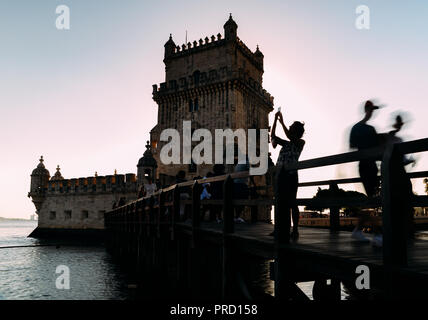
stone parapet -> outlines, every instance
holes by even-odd
[[[132,173],[129,173],[125,175],[118,174],[112,175],[91,177],[66,179],[58,181],[49,181],[46,187],[41,191],[47,196],[65,194],[97,194],[117,192],[124,193],[137,192],[137,184],[136,175]]]

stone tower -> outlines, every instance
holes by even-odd
[[[37,214],[41,208],[42,204],[45,199],[46,191],[50,177],[49,171],[45,168],[43,156],[41,156],[40,161],[36,168],[32,171],[31,178],[30,192],[28,193],[28,197],[31,197],[36,209]]]
[[[254,53],[238,38],[237,33],[238,26],[231,15],[224,25],[224,37],[219,33],[215,36],[207,37],[176,47],[171,34],[164,46],[165,81],[159,85],[153,85],[153,98],[158,106],[158,117],[157,124],[151,131],[151,143],[153,155],[158,164],[157,177],[164,176],[175,176],[179,170],[184,170],[189,178],[196,176],[203,176],[212,169],[212,165],[163,165],[159,158],[161,148],[167,142],[160,142],[160,133],[166,128],[175,128],[181,133],[184,120],[192,121],[192,129],[205,128],[211,131],[214,138],[214,129],[269,129],[268,115],[273,109],[273,97],[262,88],[263,75],[263,55],[258,46]]]

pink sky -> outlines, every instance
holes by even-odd
[[[0,188],[0,216],[26,218],[35,211],[30,199],[26,197],[30,184],[30,175],[42,153],[52,176],[58,163],[65,178],[92,176],[96,170],[99,175],[112,174],[115,168],[120,173],[136,172],[137,161],[143,154],[150,129],[156,124],[157,108],[151,97],[151,85],[164,81],[163,46],[171,32],[177,45],[183,43],[186,29],[190,42],[223,31],[223,25],[231,11],[239,26],[238,35],[252,51],[259,45],[265,57],[264,88],[275,97],[275,108],[281,105],[287,125],[296,120],[305,121],[306,133],[304,138],[307,142],[301,160],[348,151],[349,128],[361,118],[361,102],[373,97],[389,106],[380,111],[371,123],[381,132],[389,130],[392,123],[391,114],[398,110],[405,110],[412,120],[403,130],[402,136],[407,139],[428,137],[426,126],[428,93],[426,89],[428,72],[427,5],[413,4],[405,7],[385,1],[366,1],[372,13],[370,30],[362,31],[354,28],[356,1],[327,1],[322,5],[315,1],[306,1],[304,5],[295,1],[275,2],[249,1],[215,3],[191,1],[178,5],[171,1],[160,7],[129,0],[119,4],[107,0],[101,7],[93,1],[70,1],[71,17],[71,31],[55,30],[55,1],[38,4],[28,1],[9,1],[0,3],[0,35],[3,39],[0,81],[2,156],[0,160],[1,179]],[[301,171],[301,181],[357,176],[356,164],[317,170]],[[421,154],[415,170],[427,170],[428,163]],[[423,193],[422,181],[416,180],[413,187],[419,194]],[[313,190],[301,190],[301,196],[310,197]],[[273,152],[275,162],[278,149]]]

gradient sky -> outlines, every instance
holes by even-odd
[[[0,217],[27,218],[36,210],[27,195],[30,185],[30,173],[37,166],[40,155],[44,155],[46,165],[52,176],[58,163],[65,178],[92,176],[96,170],[99,175],[113,174],[115,168],[120,173],[136,172],[136,163],[145,150],[144,146],[157,117],[157,108],[151,97],[151,85],[164,81],[163,46],[171,32],[177,45],[184,43],[187,29],[189,42],[221,32],[230,11],[238,25],[238,35],[253,52],[258,44],[265,57],[264,88],[275,97],[275,108],[281,106],[287,124],[295,120],[305,121],[305,145],[301,160],[347,151],[350,127],[362,117],[362,102],[373,97],[386,105],[371,122],[380,132],[389,130],[393,121],[391,115],[398,110],[404,110],[409,121],[400,135],[407,140],[427,137],[428,95],[428,3],[424,1],[353,0],[305,1],[175,1],[151,2],[139,0],[42,0],[1,0],[0,5],[0,78],[1,150]],[[301,171],[301,181],[317,179],[357,176],[356,164]],[[56,5],[67,4],[71,11],[71,31],[60,31],[55,28]],[[355,8],[362,3],[370,7],[371,13],[371,30],[355,29]],[[411,170],[428,170],[428,158],[418,154],[418,165]],[[419,194],[423,193],[422,180],[414,180],[414,188]],[[311,196],[314,190],[300,190],[302,196]],[[347,189],[360,188],[350,184]],[[275,162],[278,149],[273,152]]]

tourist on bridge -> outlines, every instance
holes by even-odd
[[[190,192],[191,194],[189,187],[183,187],[179,189],[180,191],[180,200],[188,200],[190,197]],[[186,182],[186,175],[185,171],[181,170],[176,174],[176,179],[175,183],[178,184],[184,182]],[[186,205],[184,202],[180,201],[180,218],[181,220],[185,220],[185,213]]]
[[[156,185],[153,181],[151,177],[148,177],[147,179],[148,183],[146,184],[144,184],[145,196],[150,196],[154,194],[157,190],[157,186]]]
[[[412,188],[412,184],[410,179],[407,175],[406,171],[404,167],[409,164],[415,165],[415,159],[409,156],[402,155],[402,164],[396,169],[398,169],[396,173],[399,178],[398,183],[400,187],[398,194],[395,196],[400,197],[401,201],[400,200],[401,211],[404,216],[404,222],[406,226],[406,234],[408,238],[413,239],[415,230],[414,227],[414,209],[411,203],[411,200],[414,195]],[[390,143],[400,143],[404,140],[396,135],[401,130],[404,123],[401,116],[397,114],[393,128],[395,128],[386,135],[386,140]]]
[[[275,149],[277,145],[282,145],[277,162],[274,181],[275,185],[274,189],[275,195],[276,211],[275,215],[276,219],[283,219],[278,215],[284,215],[284,222],[286,226],[290,226],[290,212],[291,212],[293,223],[293,230],[291,234],[292,239],[296,240],[299,236],[298,229],[299,217],[300,213],[296,201],[298,186],[298,174],[297,170],[286,170],[287,165],[293,164],[297,163],[304,146],[305,142],[302,138],[305,130],[302,122],[295,121],[288,130],[284,123],[282,114],[279,110],[275,115],[271,133],[272,139],[272,144]],[[276,127],[278,119],[286,135],[289,140],[282,139],[276,136]]]
[[[139,188],[138,197],[138,198],[142,198],[145,197],[145,191],[144,186],[142,186]]]
[[[365,117],[352,127],[350,135],[350,147],[362,150],[377,147],[382,143],[381,135],[378,134],[373,126],[366,124],[372,117],[374,110],[379,109],[379,106],[374,105],[372,101],[368,100],[364,106]],[[376,159],[364,159],[359,162],[359,171],[362,182],[367,195],[370,199],[379,194],[380,181],[378,175],[378,168],[376,163]],[[361,213],[358,218],[357,225],[353,231],[352,237],[360,241],[369,242],[370,240],[363,235],[362,227],[370,221],[370,217]],[[382,246],[382,236],[378,227],[374,227],[374,235],[372,244],[376,246]]]
[[[211,199],[215,200],[219,200],[223,199],[223,185],[224,181],[216,181],[211,183]],[[221,216],[222,208],[216,205],[212,205],[210,209],[210,221],[216,220],[219,224],[222,221]],[[225,166],[222,164],[214,164],[213,169],[213,176],[220,176],[225,175]]]

